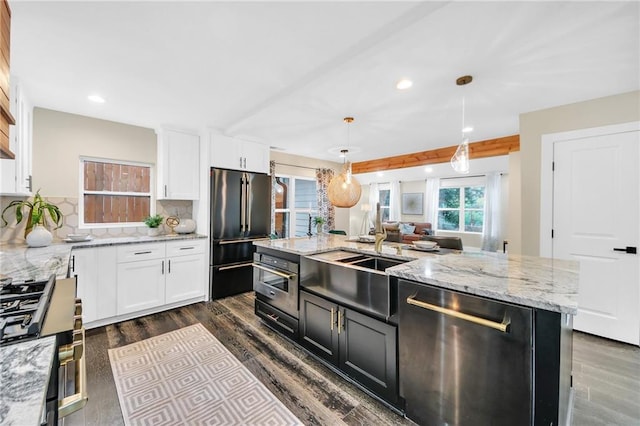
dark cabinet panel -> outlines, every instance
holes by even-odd
[[[305,347],[312,352],[336,365],[337,365],[339,360],[338,355],[338,334],[337,321],[338,305],[317,296],[301,291],[300,296],[300,343]]]
[[[302,345],[315,354],[337,366],[343,372],[373,392],[392,404],[398,403],[397,367],[397,331],[396,327],[339,305],[315,295],[300,291],[300,341]]]
[[[342,308],[340,318],[343,329],[340,335],[340,369],[391,403],[397,403],[397,384],[396,327],[346,308]]]

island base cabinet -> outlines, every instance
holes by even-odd
[[[398,321],[399,336],[400,394],[406,401],[406,416],[421,425],[528,425],[532,423],[533,367],[532,345],[533,309],[526,308],[407,281],[399,280]],[[500,328],[508,323],[506,329]]]
[[[118,264],[117,271],[117,314],[121,315],[156,307],[164,304],[165,300],[165,260],[153,259]]]
[[[300,313],[299,336],[301,344],[311,352],[335,365],[338,369],[393,405],[398,405],[397,374],[396,327],[334,303],[316,295],[300,291]]]

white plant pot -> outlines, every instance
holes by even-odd
[[[159,236],[161,232],[160,228],[158,227],[154,228],[148,228],[148,236],[153,237]]]
[[[52,234],[42,225],[35,225],[29,233],[26,238],[27,245],[30,247],[44,247],[50,245],[52,241]]]

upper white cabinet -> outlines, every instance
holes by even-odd
[[[198,134],[168,129],[159,129],[158,134],[158,160],[157,164],[158,174],[158,199],[189,200],[197,200],[199,196],[199,169],[200,139]]]
[[[210,133],[210,163],[212,167],[264,173],[269,173],[269,146],[260,143],[226,136],[216,133]]]
[[[33,108],[22,87],[17,77],[11,76],[11,94],[10,109],[15,121],[15,125],[9,127],[9,142],[11,151],[15,154],[15,159],[0,159],[0,192],[4,195],[31,195],[32,191],[31,175],[32,171],[32,120]]]

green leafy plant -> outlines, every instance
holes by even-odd
[[[162,223],[164,219],[162,215],[158,215],[149,216],[144,219],[144,224],[151,228],[155,228],[159,227]]]
[[[24,237],[26,237],[35,225],[40,225],[47,226],[46,212],[48,213],[49,219],[57,226],[53,229],[58,229],[63,225],[62,221],[63,215],[59,208],[54,204],[48,202],[43,199],[38,190],[34,196],[32,201],[26,200],[13,200],[2,212],[1,218],[3,222],[3,226],[7,226],[8,222],[5,216],[6,212],[13,210],[17,225],[24,219],[24,209],[28,210]]]
[[[323,218],[325,217],[317,216],[313,218],[313,223],[316,225],[322,225],[327,221]]]

